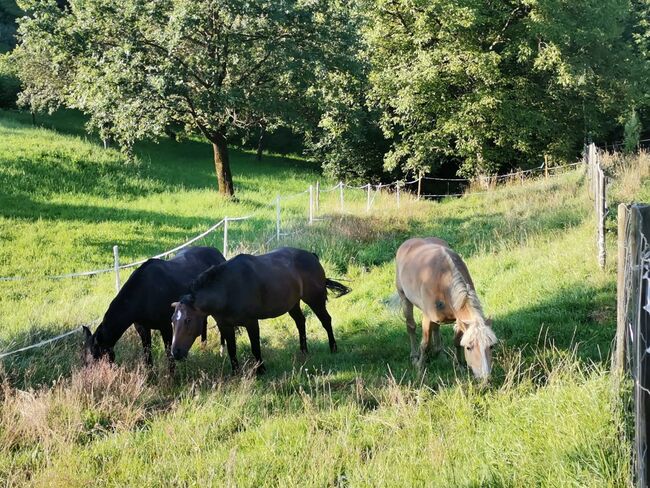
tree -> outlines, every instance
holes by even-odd
[[[233,131],[258,127],[263,122],[271,126],[282,122],[289,124],[308,115],[301,105],[301,98],[318,77],[344,62],[349,31],[343,12],[328,1],[268,0],[129,0],[109,3],[103,0],[71,0],[68,7],[60,10],[54,0],[25,0],[23,8],[31,14],[19,23],[20,42],[15,55],[24,85],[23,100],[30,104],[44,100],[80,109],[90,115],[90,125],[127,147],[140,138],[162,136],[169,125],[181,125],[188,132],[202,134],[212,145],[220,194],[232,196],[234,192],[228,149],[228,137]]]
[[[366,36],[372,69],[370,99],[382,113],[381,123],[386,136],[394,141],[385,159],[387,167],[401,167],[413,173],[434,168],[444,161],[455,161],[461,173],[493,172],[502,167],[539,165],[546,153],[558,159],[572,159],[581,148],[585,136],[604,137],[617,125],[637,96],[633,82],[639,62],[632,43],[624,36],[631,14],[629,0],[510,0],[497,2],[477,0],[370,0],[368,4],[369,27]]]

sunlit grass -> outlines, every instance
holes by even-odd
[[[169,379],[158,338],[154,371],[142,369],[139,341],[130,331],[117,347],[117,367],[87,371],[79,368],[79,338],[4,360],[0,427],[0,479],[11,485],[30,483],[43,486],[134,485],[303,486],[627,486],[629,444],[619,436],[625,427],[606,367],[614,330],[615,262],[601,272],[596,265],[593,217],[581,169],[551,179],[509,184],[491,192],[427,203],[403,192],[398,210],[394,192],[375,193],[368,213],[364,190],[346,190],[342,209],[337,191],[322,194],[316,222],[309,226],[307,193],[282,200],[281,242],[275,242],[275,195],[303,192],[320,177],[311,162],[268,157],[260,164],[249,154],[232,151],[238,201],[227,201],[217,196],[209,147],[198,142],[141,144],[135,164],[79,135],[79,119],[67,114],[47,121],[69,135],[24,126],[25,115],[0,114],[0,275],[44,275],[112,266],[112,245],[119,244],[122,262],[140,259],[173,247],[226,216],[253,215],[250,220],[230,223],[229,250],[253,252],[288,244],[317,252],[331,277],[348,280],[353,293],[329,302],[340,353],[329,354],[325,332],[307,310],[308,358],[299,355],[296,327],[287,315],[261,323],[262,351],[269,372],[263,379],[231,378],[227,359],[219,356],[217,334],[210,332],[207,347],[196,347]],[[465,259],[499,339],[492,383],[488,389],[477,388],[447,353],[430,362],[425,377],[419,377],[410,365],[404,319],[386,303],[394,292],[393,256],[401,241],[415,235],[435,235],[446,239]],[[0,283],[0,351],[61,332],[101,316],[114,294],[114,276],[110,273],[91,278]],[[250,358],[247,337],[239,335],[239,357]],[[223,245],[219,230],[199,244]],[[443,341],[451,346],[451,327],[443,327]],[[321,180],[324,190],[337,183]]]

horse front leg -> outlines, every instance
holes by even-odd
[[[237,358],[236,342],[235,333],[235,329],[233,325],[229,324],[220,324],[219,326],[222,336],[222,341],[225,340],[232,369],[233,374],[239,373],[239,364]]]
[[[413,314],[413,305],[406,297],[403,293],[398,291],[401,301],[403,313],[405,317],[407,330],[409,336],[411,349],[411,353],[410,357],[413,364],[417,365],[420,356],[417,338],[416,335],[416,325]]]
[[[162,339],[164,344],[165,354],[168,361],[169,373],[174,375],[175,369],[175,360],[173,356],[171,348],[173,337],[173,332],[170,323],[166,327],[161,327],[160,331]]]
[[[463,348],[461,345],[461,341],[463,336],[463,331],[457,320],[454,326],[454,342],[457,360],[460,365],[465,364],[465,360]]]
[[[422,337],[421,342],[419,348],[419,355],[418,368],[422,373],[425,367],[427,358],[427,354],[431,347],[431,333],[433,328],[432,326],[433,324],[426,315],[423,315],[422,322]]]
[[[256,320],[246,324],[246,330],[247,330],[251,346],[252,353],[256,360],[255,371],[258,375],[265,373],[266,371],[261,355],[261,348],[259,332],[259,322]]]
[[[140,324],[136,323],[134,325],[137,332],[141,339],[142,344],[146,363],[149,367],[153,366],[151,346],[152,342],[151,331],[152,330]]]

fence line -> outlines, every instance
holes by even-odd
[[[317,219],[315,214],[318,210],[318,202],[319,194],[339,190],[339,203],[340,211],[344,211],[344,188],[362,190],[367,191],[366,204],[366,211],[369,212],[380,189],[395,187],[395,192],[399,194],[398,187],[404,188],[409,185],[418,183],[418,199],[422,197],[439,198],[447,196],[461,196],[466,193],[421,194],[421,184],[423,180],[429,180],[455,182],[472,180],[460,178],[442,178],[423,176],[410,181],[397,181],[390,183],[374,185],[369,183],[361,186],[350,185],[342,181],[328,189],[318,191],[314,200],[313,188],[311,187],[303,191],[285,195],[278,195],[269,205],[275,205],[279,209],[280,205],[279,201],[291,199],[307,194],[311,194],[310,203],[308,208],[309,222],[313,223]],[[250,219],[256,213],[243,217],[226,217],[199,234],[186,241],[180,245],[159,254],[126,264],[119,264],[119,250],[117,246],[113,246],[113,267],[55,275],[27,276],[14,276],[0,277],[0,282],[30,281],[43,280],[53,280],[91,276],[114,272],[116,276],[116,290],[120,288],[119,270],[129,269],[141,265],[149,259],[160,259],[175,253],[187,247],[210,234],[223,225],[226,229],[224,233],[225,243],[228,239],[227,222]],[[514,175],[524,175],[541,169],[544,165],[540,167],[493,177],[497,179]],[[282,235],[280,231],[280,215],[277,209],[276,222],[276,235],[278,239]],[[579,163],[565,165],[547,168],[551,170],[572,167]],[[376,189],[373,197],[371,194],[373,185]],[[398,195],[395,203],[400,204]],[[228,253],[226,248],[224,254]]]
[[[633,388],[635,431],[632,467],[638,488],[646,487],[650,477],[650,463],[648,459],[648,438],[650,434],[646,413],[650,403],[650,304],[650,249],[648,242],[650,235],[650,206],[637,204],[630,206],[621,203],[618,210],[619,222],[618,251],[619,259],[617,283],[617,327],[615,349],[612,359],[613,375],[617,391],[624,370],[628,371],[633,381]]]

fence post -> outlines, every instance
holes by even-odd
[[[367,188],[367,204],[366,211],[369,212],[370,210],[370,199],[371,185],[372,184],[368,183]]]
[[[114,262],[115,278],[115,282],[116,292],[119,292],[121,287],[120,281],[119,268],[119,253],[118,246],[114,244],[113,248]]]
[[[606,246],[605,231],[606,209],[606,179],[603,171],[599,163],[598,168],[598,194],[597,198],[598,202],[598,259],[600,268],[604,268],[606,264]]]
[[[279,243],[280,237],[280,220],[281,212],[280,201],[280,197],[278,194],[276,197],[276,239]]]
[[[317,180],[316,185],[315,207],[315,214],[317,215],[319,211],[320,188],[319,180]]]
[[[618,208],[617,217],[618,230],[617,241],[618,254],[617,259],[617,323],[615,349],[612,355],[612,370],[614,374],[614,380],[618,385],[618,379],[624,370],[626,322],[625,315],[625,284],[626,252],[626,235],[628,212],[626,204],[619,204]]]
[[[399,210],[400,206],[400,181],[397,181],[396,186],[396,193],[397,207]]]
[[[344,208],[344,184],[341,180],[339,183],[340,203],[340,211],[343,212]]]
[[[223,247],[223,254],[226,259],[227,259],[228,251],[228,216],[224,217],[224,226]]]
[[[549,175],[548,172],[548,155],[546,154],[544,154],[544,165],[545,173],[545,177],[547,180]]]
[[[422,174],[421,172],[418,179],[417,196],[417,200],[420,200],[421,194],[422,178]]]
[[[311,225],[313,222],[313,213],[314,201],[313,196],[314,198],[313,191],[313,185],[309,185],[309,224]]]

